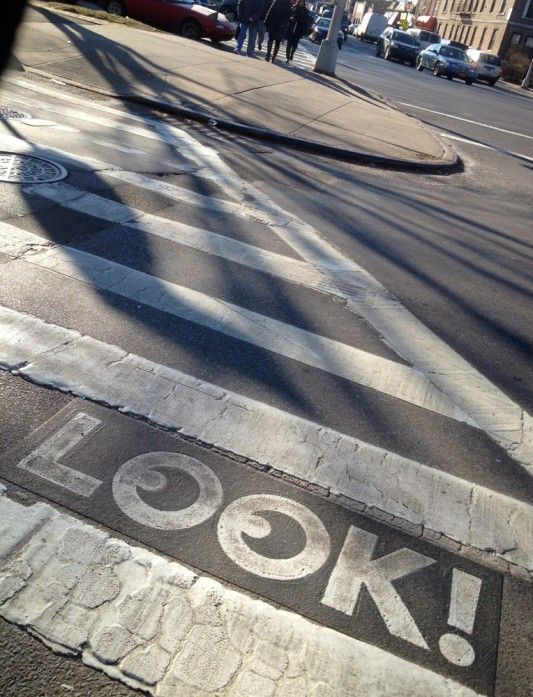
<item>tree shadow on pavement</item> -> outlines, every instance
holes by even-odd
[[[440,457],[457,426],[451,423],[448,430],[436,428],[433,415],[404,403],[398,411],[390,407],[390,398],[329,373],[298,363],[201,325],[201,310],[192,303],[188,309],[198,320],[185,319],[106,289],[95,287],[88,276],[84,293],[93,294],[96,300],[89,316],[78,299],[61,297],[62,287],[56,278],[56,301],[42,311],[56,314],[61,325],[61,310],[85,333],[87,324],[101,340],[113,343],[113,318],[125,324],[132,351],[142,354],[147,345],[153,349],[150,358],[230,389],[236,384],[248,395],[433,466],[446,467]],[[484,279],[493,277],[519,295],[523,288],[499,270],[484,269],[481,254],[477,261],[464,258],[455,250],[446,249],[435,241],[436,229],[430,234],[419,229],[408,216],[409,207],[421,209],[431,220],[460,223],[462,215],[450,213],[443,198],[421,199],[407,188],[395,193],[377,179],[362,178],[355,170],[346,174],[346,188],[324,191],[298,167],[299,154],[291,155],[287,164],[257,155],[244,163],[238,157],[233,170],[239,172],[243,165],[255,169],[255,174],[245,174],[244,180],[260,179],[274,168],[286,186],[278,195],[287,198],[285,209],[297,214],[313,211],[313,221],[340,245],[347,244],[349,258],[362,258],[370,270],[405,301],[402,285],[419,284],[434,298],[447,301],[491,336],[503,335],[522,351],[521,333],[496,322],[459,288],[451,286],[428,265],[423,271],[416,251],[435,258],[440,268],[448,264]],[[168,247],[144,232],[86,216],[73,217],[70,226],[65,226],[64,209],[22,189],[29,209],[43,233],[77,264],[79,249],[147,273],[161,306],[177,302],[164,281],[181,282],[168,264]],[[210,295],[214,286],[222,300],[277,318],[321,335],[325,324],[309,306],[310,291],[299,292],[274,275],[256,282],[241,265],[211,254],[202,267],[194,265],[194,257],[184,246],[178,253],[191,261],[187,283]],[[119,47],[114,58],[100,57],[92,67],[113,86],[117,60],[138,76],[138,69],[149,83],[159,67],[138,53]],[[161,158],[176,159],[177,155],[193,165],[192,176],[208,171],[214,164],[207,151],[190,160],[177,135],[178,129],[160,118],[155,132],[162,142]],[[138,213],[101,169],[93,170],[86,185],[101,196],[123,204],[134,216]],[[427,322],[463,355],[490,371],[490,362],[470,355],[472,347],[431,319]],[[339,164],[314,158],[313,165],[319,174],[336,180]],[[73,43],[84,44],[93,33],[67,24],[62,30]],[[497,229],[463,218],[472,235],[498,235]],[[386,238],[392,231],[399,243],[409,242],[410,254],[399,253]],[[199,227],[205,227],[206,215],[199,206],[188,220]],[[137,136],[122,132],[120,146],[135,147]],[[124,101],[121,108],[135,118],[145,112]],[[336,395],[336,413],[328,413],[328,394]],[[485,484],[495,486],[492,471],[485,472]],[[42,272],[41,289],[54,274]],[[339,306],[331,315],[344,318],[345,308]],[[247,141],[237,141],[241,156],[246,151]],[[355,198],[359,207],[357,221],[352,217]],[[337,361],[333,354],[327,357],[333,370]],[[12,134],[24,140],[22,133],[12,126]],[[213,280],[211,292],[201,277]],[[285,195],[292,190],[298,190],[299,198]],[[53,284],[49,284],[47,302],[51,300]],[[80,163],[78,180],[87,168]],[[157,176],[158,169],[150,167],[151,176]],[[424,438],[427,432],[433,434],[429,442]],[[177,98],[182,94],[176,90],[170,93]],[[158,174],[166,177],[172,170]],[[77,156],[72,155],[74,170]]]

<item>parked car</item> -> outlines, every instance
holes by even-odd
[[[454,40],[445,39],[441,39],[441,43],[444,45],[452,47],[457,48],[463,51],[467,51],[470,47],[468,45]]]
[[[132,18],[171,32],[177,33],[186,38],[193,39],[208,38],[216,43],[232,39],[235,35],[236,25],[229,21],[225,16],[210,8],[195,4],[194,0],[141,0],[99,0],[99,4],[105,8],[108,13]]]
[[[344,40],[346,40],[348,34],[349,20],[348,16],[346,12],[344,12],[341,21],[341,29],[344,36]],[[320,13],[320,17],[325,18],[333,18],[333,6],[327,6],[323,7]]]
[[[381,34],[387,26],[388,22],[386,16],[376,13],[368,12],[363,17],[358,27],[356,36],[363,41],[376,42]]]
[[[411,28],[406,31],[410,34],[415,38],[420,46],[421,51],[422,50],[433,44],[441,43],[441,38],[439,34],[434,32],[429,31],[426,29],[415,28]]]
[[[352,35],[354,35],[359,25],[359,22],[353,22],[349,24],[348,29],[348,33]]]
[[[467,58],[471,62],[478,72],[478,81],[486,81],[489,86],[494,86],[502,73],[502,64],[500,58],[496,55],[489,52],[483,51],[476,49],[469,49],[466,53]]]
[[[405,31],[398,30],[391,27],[387,27],[380,36],[377,41],[376,48],[376,56],[384,55],[385,60],[395,59],[403,62],[407,62],[414,68],[420,48],[415,38]]]
[[[221,0],[216,3],[218,11],[222,14],[226,16],[230,21],[236,21],[237,15],[238,0]]]
[[[309,36],[310,40],[316,43],[321,43],[327,36],[331,20],[330,18],[320,17],[315,23]],[[339,29],[337,36],[337,42],[339,49],[341,49],[344,41],[344,33]]]
[[[420,52],[416,64],[417,70],[421,71],[425,68],[431,69],[436,77],[446,76],[450,80],[456,77],[464,80],[467,85],[471,85],[478,77],[478,72],[467,59],[465,52],[457,48],[451,46],[439,44],[433,44]]]

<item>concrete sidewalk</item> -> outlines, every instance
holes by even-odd
[[[206,42],[193,42],[165,33],[140,30],[103,20],[71,15],[35,5],[29,8],[19,34],[14,55],[25,67],[44,71],[57,79],[71,81],[124,98],[139,96],[202,112],[216,118],[269,130],[289,136],[379,158],[391,158],[415,164],[448,165],[455,163],[455,154],[424,125],[394,108],[378,96],[351,84],[280,63],[275,66],[261,59],[253,60],[232,53],[233,44],[215,47]]]

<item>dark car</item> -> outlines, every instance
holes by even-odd
[[[437,44],[432,44],[422,51],[420,53],[417,60],[417,68],[420,72],[425,68],[431,69],[436,77],[446,76],[450,80],[456,77],[464,80],[466,84],[470,85],[478,78],[478,72],[467,59],[465,52],[458,48],[447,45]]]
[[[216,11],[195,3],[194,0],[97,0],[99,4],[111,14],[129,17],[171,32],[177,33],[186,38],[194,39],[209,38],[215,43],[232,39],[235,34],[236,26],[224,16]]]
[[[238,0],[219,0],[221,1],[216,3],[219,12],[224,15],[230,20],[232,21],[237,19],[237,14]]]
[[[348,32],[348,28],[350,24],[350,21],[347,13],[344,11],[341,21],[341,29],[343,33],[345,41],[347,38]],[[333,15],[333,7],[327,7],[322,9],[320,17],[332,19]]]
[[[420,47],[414,36],[406,32],[388,26],[379,37],[376,46],[376,56],[384,55],[385,60],[395,59],[403,62],[407,62],[414,68]]]
[[[327,36],[331,20],[330,18],[320,17],[312,27],[309,37],[310,40],[316,43],[321,43]],[[337,44],[340,50],[341,49],[344,41],[344,33],[339,29],[337,36]]]

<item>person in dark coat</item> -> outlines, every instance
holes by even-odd
[[[254,57],[254,53],[257,31],[258,22],[263,12],[264,0],[239,0],[237,8],[237,13],[240,24],[237,36],[237,46],[234,53],[241,54],[243,44],[248,33],[247,52],[248,57]]]
[[[281,43],[286,37],[288,27],[292,9],[291,0],[273,0],[265,18],[265,25],[268,33],[267,54],[265,60],[274,63]]]
[[[309,17],[309,13],[304,0],[297,0],[293,6],[288,28],[287,36],[286,55],[286,62],[288,63],[293,59],[300,40],[304,35],[308,27]]]

